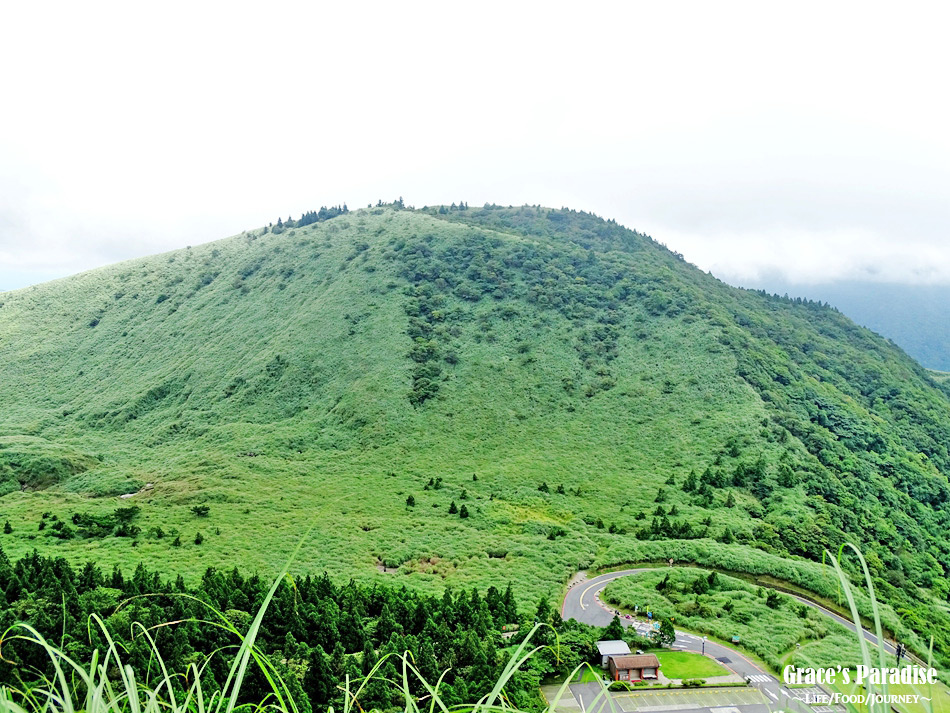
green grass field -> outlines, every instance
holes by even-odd
[[[660,662],[662,672],[667,678],[684,679],[710,678],[727,675],[731,672],[708,657],[696,653],[681,651],[659,650],[653,650],[649,653],[655,653]]]

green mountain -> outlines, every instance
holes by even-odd
[[[950,285],[915,285],[852,281],[845,281],[833,283],[797,284],[776,280],[769,280],[756,285],[771,292],[812,298],[828,302],[858,323],[894,341],[927,368],[946,371],[950,369],[950,320],[947,313],[947,306],[950,302]]]
[[[0,536],[0,545],[10,558],[33,550],[127,567],[138,562],[195,579],[209,566],[273,572],[312,524],[317,535],[295,566],[365,581],[382,578],[426,591],[512,581],[521,602],[556,595],[577,568],[670,556],[742,570],[745,562],[793,574],[850,540],[863,546],[877,591],[916,632],[950,631],[946,609],[950,563],[950,387],[893,345],[826,306],[730,288],[639,233],[583,212],[527,207],[404,209],[400,203],[337,215],[333,210],[200,246],[123,263],[0,296],[0,509],[13,530]],[[950,642],[938,634],[938,649],[950,654]]]

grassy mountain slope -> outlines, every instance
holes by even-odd
[[[121,264],[0,296],[0,506],[14,528],[0,543],[11,557],[38,547],[78,561],[94,556],[104,563],[146,562],[195,577],[208,565],[273,571],[310,524],[316,522],[320,546],[305,551],[298,566],[361,579],[385,577],[427,590],[512,579],[523,602],[554,594],[571,572],[644,539],[739,544],[783,556],[820,559],[823,549],[852,539],[864,544],[880,592],[918,632],[944,620],[949,560],[950,397],[934,377],[894,346],[828,308],[727,287],[638,233],[587,214],[530,207],[415,211],[383,206],[284,231],[257,231],[214,243]]]

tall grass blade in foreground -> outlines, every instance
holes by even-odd
[[[862,554],[858,548],[850,543],[839,548],[838,557],[827,555],[838,577],[855,625],[863,665],[869,669],[873,667],[867,640],[864,635],[864,631],[851,584],[847,576],[841,568],[840,559],[845,547],[850,547],[856,554],[862,566],[872,606],[873,617],[877,639],[878,659],[878,666],[883,669],[886,665],[884,643],[878,608],[869,572]],[[867,707],[868,713],[889,713],[889,705],[871,700]],[[878,685],[868,682],[866,686],[866,692],[869,697],[879,694],[887,695],[887,686],[886,682],[878,689]]]
[[[827,552],[825,554],[832,565],[840,583],[841,590],[845,595],[855,626],[863,664],[869,668],[888,668],[888,654],[886,650],[878,604],[868,566],[860,550],[854,544],[848,543],[839,548],[837,557]],[[877,638],[877,666],[872,666],[872,657],[864,632],[850,581],[841,566],[841,560],[846,548],[850,548],[858,558],[867,588],[873,615],[874,633]],[[866,708],[859,708],[854,704],[849,702],[845,704],[849,710],[859,713],[891,713],[890,703],[871,700]],[[924,710],[928,713],[934,713],[933,697],[935,692],[933,684],[927,684],[927,696],[923,695],[922,691],[915,685],[910,685],[915,694],[920,696]],[[864,691],[869,696],[881,695],[886,699],[889,694],[889,686],[886,679],[879,685],[868,682]],[[933,638],[931,636],[926,664],[927,668],[933,667]],[[915,657],[908,653],[908,659],[911,663]],[[856,687],[857,694],[862,692]]]

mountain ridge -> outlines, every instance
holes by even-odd
[[[923,365],[932,369],[945,371],[950,370],[950,330],[944,307],[950,300],[950,287],[943,285],[917,285],[893,283],[863,282],[859,280],[844,280],[830,283],[798,284],[775,280],[761,286],[779,294],[806,295],[829,302],[856,322],[894,341]]]

